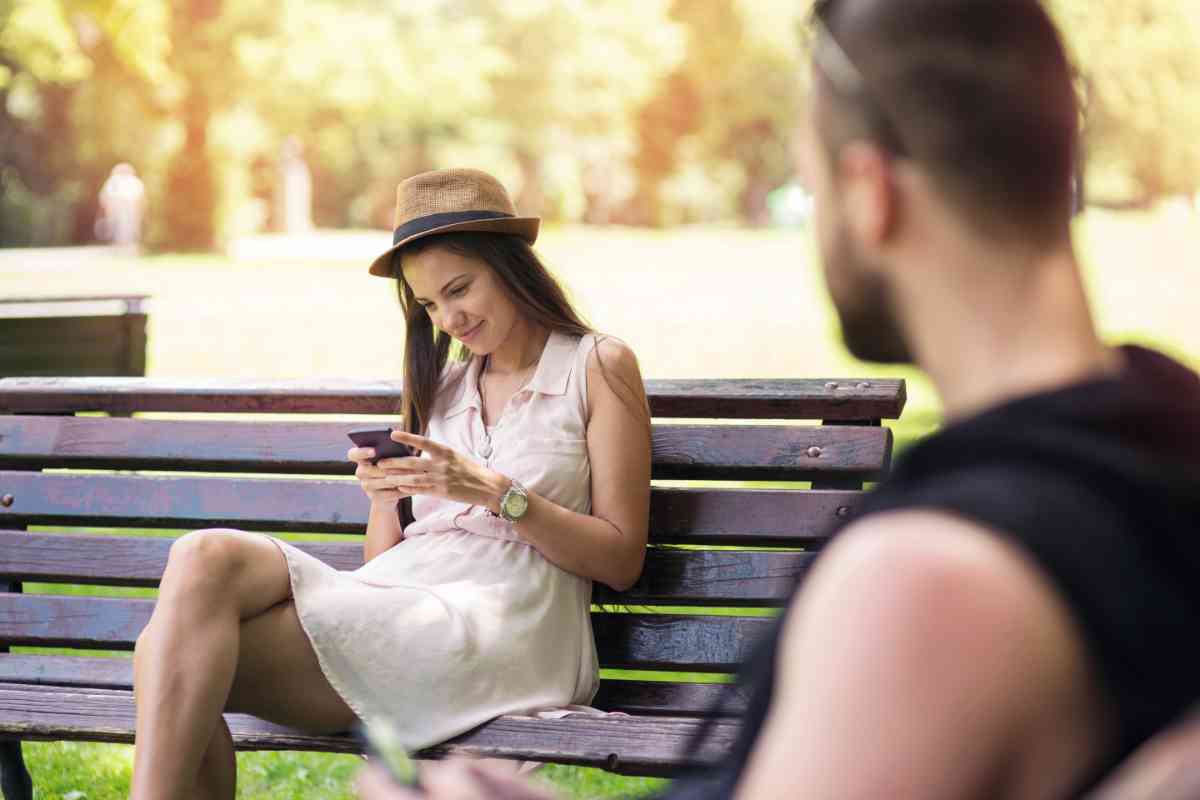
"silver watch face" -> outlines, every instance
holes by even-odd
[[[524,515],[528,507],[528,498],[523,494],[516,492],[509,492],[504,500],[504,509],[505,515],[513,519],[518,519]]]

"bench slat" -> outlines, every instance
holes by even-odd
[[[356,481],[234,478],[160,477],[97,474],[81,475],[0,471],[0,496],[12,496],[11,506],[0,505],[0,526],[11,528],[24,525],[131,526],[154,528],[238,527],[252,530],[362,534],[369,506]],[[852,512],[864,495],[854,490],[818,490],[680,489],[654,488],[651,499],[650,538],[656,543],[804,545],[824,541],[831,526]]]
[[[633,588],[619,593],[597,583],[592,597],[595,603],[777,606],[785,602],[793,585],[815,556],[811,553],[649,549],[642,577]],[[0,531],[0,580],[7,578],[29,581],[134,586],[156,586],[163,573],[172,539],[153,537],[116,537]],[[338,569],[351,571],[362,565],[362,544],[295,542],[295,546]]]
[[[604,614],[592,613],[592,623],[601,666],[613,668],[693,671],[735,672],[748,656],[754,643],[770,629],[774,622],[772,618],[657,614]]]
[[[745,658],[754,640],[772,625],[771,618],[687,615],[592,613],[592,620],[601,665],[614,668],[730,672]],[[153,611],[154,600],[144,599],[13,594],[0,594],[0,643],[14,645],[104,649],[130,649]]]
[[[592,705],[603,710],[645,715],[705,716],[715,711],[723,716],[738,715],[745,710],[746,696],[744,688],[715,683],[687,683],[602,679],[600,689]],[[0,654],[0,683],[27,684],[64,687],[129,690],[132,686],[132,661],[127,658],[106,658],[83,656],[65,656]],[[719,699],[721,708],[713,708]]]
[[[78,468],[219,471],[353,475],[354,465],[346,460],[347,431],[363,423],[187,421],[58,417],[0,417],[0,469]],[[883,427],[820,426],[706,426],[657,425],[653,433],[653,477],[661,479],[762,480],[800,481],[832,477],[846,477],[873,480],[886,470],[891,449],[891,430]]]
[[[0,411],[27,413],[50,413],[72,411],[106,411],[123,413],[145,411],[394,414],[399,407],[400,394],[398,381],[326,380],[287,381],[78,378],[0,379]],[[866,420],[898,418],[907,398],[903,379],[863,379],[721,380],[650,380],[645,383],[654,417],[757,419]]]
[[[446,743],[423,750],[418,757],[435,759],[458,755],[541,761],[603,767],[625,774],[666,775],[686,766],[698,765],[684,761],[687,743],[701,723],[697,719],[645,716],[590,717],[575,715],[553,721],[509,716],[499,718]],[[0,739],[103,741],[132,744],[135,724],[133,697],[129,692],[94,690],[66,690],[0,684]],[[238,750],[307,750],[347,753],[361,752],[356,740],[346,735],[312,735],[243,714],[225,715]],[[738,726],[733,720],[715,720],[699,756],[699,763],[716,761],[732,745]]]

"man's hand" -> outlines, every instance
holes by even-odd
[[[1130,756],[1117,771],[1089,796],[1089,800],[1191,800],[1200,796],[1200,713],[1194,713],[1190,718],[1157,735]]]
[[[454,759],[446,761],[422,764],[420,771],[421,789],[399,786],[391,780],[383,769],[375,765],[369,765],[360,772],[357,782],[357,793],[362,800],[561,800],[553,794],[514,775],[511,768],[491,762],[466,759]]]

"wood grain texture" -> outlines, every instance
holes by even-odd
[[[345,434],[363,423],[186,421],[63,417],[0,417],[0,469],[85,468],[136,470],[176,470],[353,475],[355,465],[345,458],[351,444]],[[881,427],[656,425],[653,432],[653,477],[661,479],[766,480],[800,481],[834,477],[874,480],[887,469],[891,448],[891,430]]]
[[[66,655],[20,654],[0,653],[0,684],[8,683],[80,688],[131,689],[133,680],[132,659],[126,658]]]
[[[23,379],[0,379],[0,412],[38,413],[72,411],[136,412],[145,411],[394,414],[399,408],[400,393],[398,381],[301,381],[57,378]],[[898,418],[907,399],[904,380],[859,379],[735,380],[650,380],[645,383],[653,414],[658,417],[763,419],[862,420]]]
[[[158,477],[105,474],[83,475],[0,471],[0,497],[10,496],[12,503],[0,506],[0,528],[41,525],[171,528],[235,527],[250,530],[363,534],[369,505],[356,481],[248,478]],[[802,546],[824,542],[832,526],[851,515],[864,496],[858,491],[828,491],[654,488],[651,495],[650,540],[656,543]]]
[[[593,717],[574,715],[555,720],[502,716],[450,741],[421,751],[417,757],[435,759],[456,755],[542,761],[600,767],[631,775],[669,775],[684,767],[714,762],[726,753],[736,734],[737,724],[731,720],[716,720],[695,760],[686,759],[686,745],[701,723],[693,718],[622,716]],[[99,741],[132,744],[134,729],[134,704],[129,691],[83,690],[0,684],[0,739]],[[347,753],[362,752],[357,740],[347,735],[314,735],[238,713],[225,715],[238,750],[304,750]]]
[[[610,667],[688,671],[731,672],[743,661],[754,641],[773,625],[771,618],[697,615],[593,613],[592,619],[601,665]],[[0,594],[0,643],[12,645],[130,650],[153,610],[154,600],[125,598]]]
[[[814,558],[814,553],[683,550],[650,548],[640,580],[628,590],[620,593],[596,583],[592,601],[604,604],[688,604],[734,606],[777,606],[786,601],[793,586]],[[0,531],[0,577],[43,582],[131,586],[156,586],[164,570],[173,539],[154,537],[121,537]],[[362,546],[358,543],[326,543],[296,542],[294,546],[339,570],[353,570],[362,565]]]
[[[605,667],[637,669],[661,669],[679,671],[734,672],[747,657],[754,643],[775,624],[771,618],[753,617],[653,614],[592,614],[592,623],[601,665]]]
[[[603,710],[645,715],[704,716],[711,714],[734,716],[744,712],[747,691],[742,687],[718,683],[690,683],[602,679],[599,691],[592,705]],[[27,684],[47,686],[128,690],[132,687],[132,663],[130,659],[83,656],[0,654],[0,683]]]

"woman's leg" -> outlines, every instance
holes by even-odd
[[[221,718],[202,758],[194,788],[188,796],[192,800],[234,800],[236,793],[236,759],[233,740],[225,720]]]
[[[132,791],[134,800],[193,797],[203,764],[205,784],[215,784],[222,793],[228,782],[221,776],[232,775],[232,749],[220,715],[228,706],[269,717],[282,715],[293,721],[340,729],[354,719],[320,673],[296,668],[306,655],[315,664],[310,644],[294,617],[286,561],[279,549],[264,537],[232,530],[209,530],[190,533],[173,544],[153,616],[138,640],[134,661],[137,711],[135,760]],[[246,697],[282,687],[270,697],[284,707],[245,709]],[[273,684],[254,673],[258,670],[276,674]]]
[[[241,624],[239,638],[239,659],[225,711],[252,714],[264,719],[315,733],[333,733],[348,730],[357,718],[327,682],[308,639],[301,626],[293,603],[288,600]],[[231,800],[236,796],[236,760],[233,741],[225,721],[221,719],[201,762],[194,795],[195,800]]]

